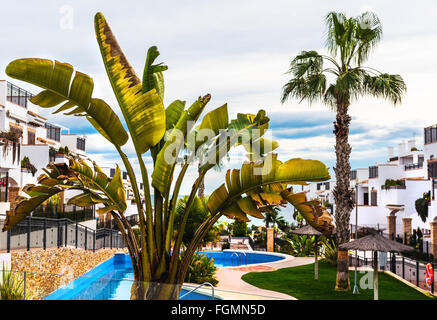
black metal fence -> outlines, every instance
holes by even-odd
[[[80,248],[93,251],[104,248],[124,248],[125,244],[120,232],[114,230],[102,229],[97,231],[79,223],[66,218],[60,219],[33,217],[29,216],[9,231],[4,232],[0,232],[0,252],[4,251],[8,252],[19,249],[28,251],[33,248],[41,248],[45,249],[53,247],[67,247]],[[0,225],[4,223],[5,216],[0,214]]]
[[[108,220],[104,220],[98,219],[97,222],[97,229],[101,229],[103,228],[110,229],[119,230],[118,226],[113,220],[113,219]],[[132,226],[135,226],[139,224],[139,218],[138,214],[134,214],[126,217],[127,222]]]
[[[385,262],[379,256],[378,267],[379,270],[385,270],[390,271],[405,280],[424,290],[428,290],[434,294],[435,278],[436,273],[434,261],[430,261],[434,271],[434,280],[431,285],[427,285],[426,280],[426,262],[422,262],[394,253],[387,253]],[[350,267],[362,267],[364,266],[373,267],[373,255],[369,253],[369,257],[366,257],[366,253],[364,251],[364,256],[359,256],[356,258],[354,254],[349,254],[349,263]]]
[[[69,205],[65,204],[61,205],[56,205],[48,204],[46,205],[40,205],[33,211],[32,216],[35,217],[43,217],[47,218],[58,219],[65,218],[76,222],[80,222],[95,219],[95,210],[94,206],[84,207],[79,207],[75,205]]]

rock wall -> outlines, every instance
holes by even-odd
[[[112,257],[117,252],[126,252],[121,249],[102,249],[95,252],[72,248],[55,248],[44,250],[40,249],[28,251],[24,251],[12,252],[11,257],[12,270],[18,274],[22,280],[25,270],[26,272],[26,294],[31,299],[41,299],[57,289],[87,272],[101,263]]]

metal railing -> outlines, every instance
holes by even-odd
[[[234,252],[231,254],[230,260],[231,258],[231,264],[233,267],[233,256],[235,255],[237,258],[237,266],[240,266],[241,265],[240,256],[239,257],[238,253]]]
[[[10,252],[11,250],[24,249],[28,251],[33,248],[43,248],[44,250],[51,247],[69,247],[80,248],[93,251],[104,248],[124,248],[125,246],[122,236],[118,231],[106,229],[95,230],[79,223],[68,219],[55,219],[30,216],[20,222],[10,230],[4,232],[0,232],[0,251]],[[0,224],[3,224],[5,216],[0,214]]]
[[[97,229],[105,228],[110,229],[118,230],[118,226],[113,220],[113,219],[108,220],[104,220],[98,219],[97,222]],[[139,216],[138,214],[134,214],[126,217],[126,221],[132,226],[135,226],[139,224]]]
[[[413,164],[415,163],[405,164],[404,168],[406,169],[404,170],[411,170],[423,168],[423,162],[418,162],[420,163]]]
[[[404,256],[388,252],[386,262],[379,260],[378,270],[386,270],[391,272],[422,289],[428,290],[432,293],[434,293],[435,280],[430,286],[426,284],[426,263],[415,260]],[[373,254],[368,259],[364,251],[364,256],[355,258],[354,254],[349,254],[349,266],[352,267],[360,267],[367,266],[373,268]],[[434,273],[437,272],[434,267],[434,262],[430,261],[433,267]]]
[[[193,289],[184,294],[177,299],[179,300],[188,295],[196,291],[202,287],[205,286],[210,286],[212,290],[211,300],[214,300],[215,294],[214,287],[211,283],[207,282],[205,282],[197,286]]]
[[[245,252],[238,252],[239,254],[243,254],[245,258],[245,265],[247,265],[247,256]],[[240,260],[240,265],[241,263],[241,258]]]

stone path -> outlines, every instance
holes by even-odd
[[[248,272],[262,272],[273,271],[278,269],[291,267],[313,263],[315,258],[309,257],[293,257],[283,262],[280,261],[253,266],[241,267],[227,267],[217,268],[216,276],[219,281],[217,288],[216,295],[227,300],[239,300],[243,299],[254,300],[261,300],[280,299],[297,300],[294,297],[281,293],[269,290],[264,290],[249,284],[242,280],[241,277]]]

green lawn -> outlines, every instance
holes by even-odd
[[[250,284],[260,288],[284,293],[302,300],[369,300],[373,299],[373,289],[362,289],[358,286],[360,294],[354,296],[351,292],[339,292],[334,290],[336,278],[336,267],[320,260],[319,265],[319,280],[314,280],[314,264],[305,265],[301,266],[281,269],[270,272],[255,272],[246,274],[241,278]],[[388,275],[383,273],[379,273],[379,300],[424,300],[433,299],[416,290]],[[353,288],[354,282],[354,272],[350,272],[351,287]],[[365,274],[358,272],[358,285],[360,278]]]

